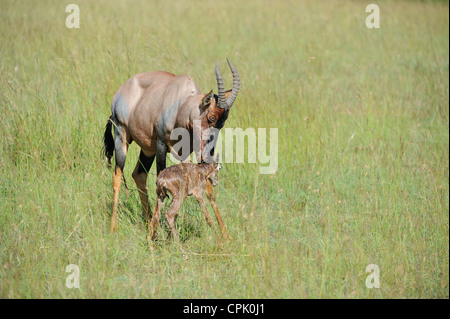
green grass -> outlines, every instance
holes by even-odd
[[[66,29],[65,1],[1,1],[0,20],[0,137],[0,298],[449,298],[449,8],[447,2],[377,1],[381,11],[381,29],[366,29],[365,1],[154,1],[79,1],[81,29]],[[272,175],[259,175],[258,164],[225,164],[216,190],[219,207],[234,241],[220,248],[194,200],[186,201],[177,224],[186,250],[198,253],[186,262],[172,242],[161,242],[153,253],[148,249],[138,193],[131,176],[140,149],[132,143],[124,170],[131,193],[121,192],[119,206],[119,233],[109,234],[109,221],[112,204],[112,173],[101,154],[102,138],[113,94],[128,77],[139,72],[158,70],[191,75],[204,93],[216,88],[213,64],[219,59],[226,84],[233,83],[224,61],[227,55],[240,72],[242,87],[225,127],[278,128],[278,171]],[[68,289],[65,285],[67,264],[80,265],[81,289]],[[368,289],[365,285],[367,264],[379,265],[381,289]],[[155,166],[148,179],[152,208],[154,204]],[[167,224],[163,218],[161,231],[167,233]]]

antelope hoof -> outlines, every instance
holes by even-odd
[[[111,224],[111,225],[110,229],[111,233],[117,233],[118,231],[118,227],[117,223],[115,224]]]
[[[183,256],[185,260],[189,260],[189,258],[188,254],[185,254],[187,253],[183,250],[181,250],[182,256]]]
[[[228,233],[229,232],[226,232],[222,234],[223,238],[227,241],[226,242],[230,243],[232,240]]]

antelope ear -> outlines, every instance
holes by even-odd
[[[225,98],[227,99],[231,93],[232,90],[230,89],[231,90],[227,90],[225,93]]]
[[[202,110],[206,110],[204,109],[208,108],[211,103],[211,99],[213,98],[213,92],[212,90],[202,98],[200,105],[199,105]]]

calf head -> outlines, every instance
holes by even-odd
[[[219,162],[219,155],[218,153],[215,159],[210,165],[210,170],[207,176],[207,179],[211,182],[212,186],[217,186],[219,182],[218,176],[218,172],[219,172],[221,168],[221,164]]]

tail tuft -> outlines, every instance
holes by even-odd
[[[112,133],[112,129],[113,121],[112,123],[112,118],[111,115],[105,127],[105,131],[103,139],[104,144],[103,149],[105,155],[108,161],[108,164],[111,165],[111,159],[113,155],[114,151],[114,139]]]

